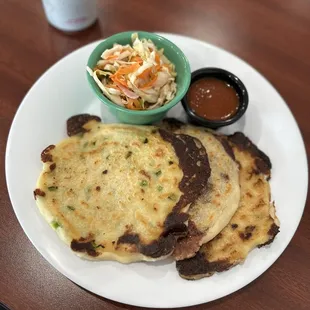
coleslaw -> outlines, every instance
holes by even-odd
[[[108,49],[103,52],[100,59],[94,68],[87,67],[87,70],[99,87],[104,95],[114,103],[132,110],[147,110],[160,107],[170,102],[175,96],[177,88],[175,67],[164,54],[164,49],[158,49],[151,40],[143,39],[140,40],[137,33],[133,33],[131,38],[132,40],[132,45],[122,45],[115,43],[111,49]]]

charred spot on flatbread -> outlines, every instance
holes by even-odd
[[[55,148],[55,145],[50,145],[44,149],[41,153],[41,161],[44,163],[48,162],[52,162],[53,160],[52,154],[49,152]]]
[[[209,262],[202,253],[198,252],[194,257],[180,261],[176,261],[176,267],[178,271],[183,277],[195,280],[197,274],[197,276],[201,275],[210,276],[216,272],[220,272],[228,270],[231,266],[231,263],[227,260],[222,260],[213,262]]]
[[[86,114],[81,114],[70,117],[67,121],[67,132],[68,136],[73,136],[81,133],[85,133],[87,131],[83,126],[90,121],[94,120],[94,121],[98,122],[102,122],[101,121],[100,117],[94,115]]]

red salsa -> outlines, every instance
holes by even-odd
[[[225,82],[219,79],[213,78],[203,78],[196,81],[191,85],[187,94],[187,99],[190,107],[195,114],[206,119],[211,120],[225,120],[231,118],[237,112],[239,105],[239,97],[235,89]]]

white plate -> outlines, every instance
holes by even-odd
[[[70,116],[81,113],[101,114],[101,105],[87,85],[85,67],[89,55],[98,42],[86,46],[74,52],[61,60],[46,72],[34,85],[21,103],[12,125],[8,140],[6,156],[6,175],[10,197],[17,217],[26,234],[41,254],[60,272],[79,285],[101,296],[124,303],[141,306],[154,307],[176,307],[193,305],[210,301],[225,296],[245,286],[264,272],[279,257],[290,241],[299,223],[303,212],[306,196],[308,179],[306,153],[300,132],[292,115],[284,101],[268,81],[249,65],[232,54],[206,43],[178,35],[162,34],[181,48],[189,59],[192,71],[207,66],[220,67],[231,71],[243,81],[248,90],[250,98],[249,108],[244,117],[237,123],[223,130],[230,133],[240,130],[250,137],[258,146],[269,155],[273,164],[271,187],[277,208],[277,214],[281,222],[281,231],[271,246],[253,250],[243,265],[238,266],[228,271],[197,281],[186,281],[179,277],[173,262],[165,261],[154,263],[138,263],[123,265],[116,262],[91,262],[83,260],[74,255],[69,248],[60,241],[56,234],[42,218],[36,206],[32,193],[41,170],[40,153],[48,145],[55,143],[66,136],[65,123]],[[179,103],[168,115],[184,119],[184,113]],[[115,120],[103,107],[103,122],[115,122]]]

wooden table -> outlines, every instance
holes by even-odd
[[[0,8],[0,204],[0,216],[0,300],[13,309],[135,309],[130,307],[95,296],[74,284],[53,268],[32,245],[24,233],[15,216],[7,193],[4,168],[5,147],[8,132],[16,110],[26,93],[41,74],[58,60],[72,51],[90,42],[124,30],[141,29],[148,31],[157,31],[179,33],[207,41],[233,52],[255,67],[270,80],[284,98],[295,116],[302,132],[308,153],[310,145],[310,2],[306,0],[195,0],[169,0],[155,1],[131,0],[125,1],[105,0],[99,1],[99,21],[88,30],[72,35],[67,35],[49,26],[45,18],[40,1],[2,0]],[[208,304],[197,306],[192,309],[294,309],[310,309],[310,207],[308,202],[301,223],[292,241],[284,253],[269,270],[247,287],[229,296]]]

